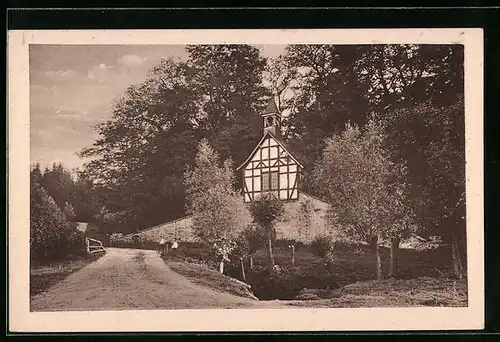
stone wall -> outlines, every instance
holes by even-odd
[[[290,239],[307,243],[311,242],[317,235],[328,233],[329,230],[326,215],[328,207],[328,204],[305,193],[300,193],[299,200],[285,203],[285,214],[281,221],[277,225],[277,238]]]
[[[309,243],[315,236],[328,232],[328,226],[326,216],[327,204],[305,193],[301,193],[298,201],[290,201],[284,203],[285,213],[283,217],[276,227],[278,239],[291,239],[305,243]],[[153,241],[160,241],[160,234],[166,239],[170,241],[175,238],[179,241],[190,242],[197,241],[192,228],[192,216],[187,216],[176,220],[150,228],[137,233],[141,239]],[[240,214],[242,222],[246,223],[250,223],[251,218],[247,210],[241,210]]]
[[[166,241],[173,241],[173,239],[177,239],[178,241],[189,242],[194,242],[196,237],[195,236],[192,229],[192,216],[186,216],[173,221],[143,230],[137,233],[140,239],[152,241],[159,241],[162,235]],[[131,234],[127,237],[134,235],[136,234]]]

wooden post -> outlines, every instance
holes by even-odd
[[[246,282],[246,278],[244,266],[244,259],[242,256],[240,259],[241,268],[242,276],[243,281]]]
[[[295,265],[295,246],[293,245],[289,245],[289,248],[291,248],[291,264],[293,268]]]

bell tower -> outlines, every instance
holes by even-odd
[[[271,98],[265,110],[262,115],[263,119],[264,134],[267,132],[269,132],[276,137],[280,137],[281,129],[281,121],[282,117],[278,112],[277,108],[273,99]]]

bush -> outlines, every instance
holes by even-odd
[[[340,286],[334,277],[325,272],[321,274],[316,273],[305,273],[297,267],[282,267],[280,273],[269,276],[265,267],[258,266],[247,273],[247,282],[251,285],[254,295],[262,300],[271,300],[275,299],[288,300],[294,299],[300,292],[303,288],[328,289],[335,289]]]
[[[41,263],[60,260],[82,256],[86,253],[85,235],[76,229],[76,224],[69,222],[62,211],[51,197],[47,193],[45,189],[35,182],[32,182],[30,192],[30,257],[32,262],[37,263]]]
[[[327,235],[317,235],[313,240],[310,245],[311,249],[313,253],[322,258],[326,258],[328,254],[332,252],[335,246],[335,242],[331,236]]]

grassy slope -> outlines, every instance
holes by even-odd
[[[104,253],[98,253],[84,258],[59,262],[43,265],[32,265],[30,268],[30,297],[45,291],[49,288],[65,279],[68,276],[100,258]]]
[[[205,265],[187,262],[181,262],[169,260],[164,260],[173,271],[186,277],[194,283],[200,285],[205,286],[218,291],[252,299],[256,299],[246,288],[244,285],[212,269]]]
[[[334,291],[330,294],[325,293],[325,297],[329,296],[334,298],[324,299],[310,297],[316,300],[300,301],[291,301],[286,304],[293,306],[318,307],[352,307],[400,307],[423,306],[449,306],[460,307],[467,306],[467,299],[466,280],[455,281],[444,278],[421,277],[416,279],[396,280],[368,281],[351,284]]]

